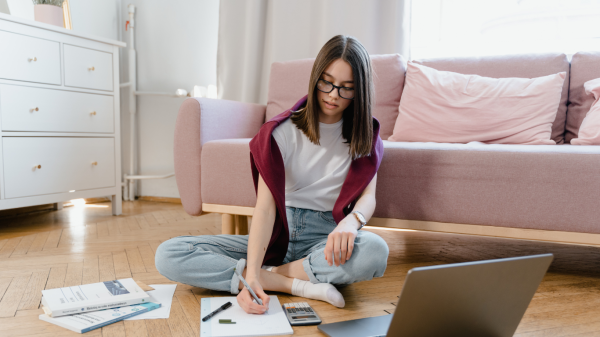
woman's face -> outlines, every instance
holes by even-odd
[[[319,102],[320,111],[319,112],[319,122],[330,124],[338,122],[342,118],[343,112],[350,104],[352,100],[343,98],[339,96],[338,88],[334,88],[331,92],[327,93],[321,91],[317,89],[317,98]],[[353,74],[352,69],[349,63],[341,59],[337,59],[330,63],[321,75],[320,79],[327,81],[337,86],[352,88],[354,87]]]

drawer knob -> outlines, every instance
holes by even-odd
[[[88,68],[89,71],[94,71],[95,69],[95,67],[91,66],[93,67]]]
[[[36,169],[41,169],[42,166],[41,165],[37,165],[33,167],[34,171]]]
[[[30,62],[34,61],[32,62],[35,62],[37,61],[37,57],[32,57],[34,58],[28,58],[28,61]]]
[[[91,116],[96,115],[96,111],[92,111],[94,112],[90,112],[90,115],[93,115]]]
[[[96,161],[92,162],[93,167],[94,166],[97,166],[98,165],[97,161]]]
[[[39,111],[39,108],[37,107],[30,109],[30,112]]]

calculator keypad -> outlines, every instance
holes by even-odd
[[[307,302],[295,302],[293,303],[286,303],[282,305],[290,322],[291,325],[309,325],[320,324],[321,320]]]

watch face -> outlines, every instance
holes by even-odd
[[[361,213],[354,213],[358,218],[360,222],[364,224],[365,222],[366,224],[366,219],[364,217]]]

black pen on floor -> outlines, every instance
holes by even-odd
[[[206,316],[207,317],[202,318],[203,323],[218,313],[232,306],[232,302],[228,302],[226,303],[211,313]]]

